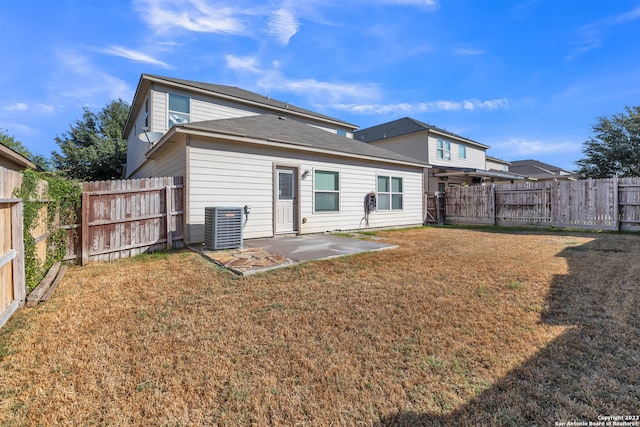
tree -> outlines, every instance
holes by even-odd
[[[126,142],[121,135],[129,113],[129,105],[120,98],[116,101],[112,101],[97,114],[85,107],[82,119],[76,121],[74,125],[70,125],[70,130],[61,137],[57,136],[55,140],[62,152],[52,152],[53,165],[66,176],[81,180],[105,180],[121,178],[126,162]]]
[[[614,176],[627,177],[635,177],[640,176],[640,106],[634,107],[625,107],[626,114],[622,113],[607,117],[599,117],[597,123],[593,126],[594,136],[583,144],[583,150],[584,158],[576,162],[579,167],[578,174],[584,178],[605,178]]]
[[[16,140],[14,136],[9,135],[7,131],[0,130],[0,143],[10,148],[21,155],[28,159],[45,170],[49,169],[50,164],[48,159],[41,155],[32,153],[30,150],[19,141]]]

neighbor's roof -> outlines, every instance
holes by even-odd
[[[174,87],[188,91],[201,93],[218,98],[243,103],[252,106],[270,109],[276,114],[280,113],[314,119],[323,122],[356,130],[358,126],[330,116],[325,115],[265,96],[236,87],[167,77],[147,74],[142,74],[138,85],[129,117],[125,126],[124,135],[128,134],[135,118],[145,99],[138,99],[143,98],[152,82]]]
[[[572,175],[575,173],[563,169],[559,167],[548,164],[536,160],[529,159],[525,160],[512,161],[510,167],[511,171],[530,176],[565,176]]]
[[[414,166],[429,167],[428,165],[394,152],[332,133],[292,119],[270,114],[265,114],[239,118],[223,119],[181,124],[175,126],[177,132],[186,131],[187,133],[195,131],[207,132],[213,135],[218,134],[223,137],[227,135],[235,138],[244,138],[248,140],[260,140],[303,150],[321,152],[334,155],[345,155],[349,157],[364,157],[394,163],[401,163]]]
[[[444,136],[449,136],[486,149],[488,146],[428,124],[412,118],[406,117],[400,119],[371,127],[354,132],[354,138],[368,143],[410,134],[420,132],[426,131],[438,133]]]
[[[0,166],[10,167],[12,169],[19,170],[29,168],[35,169],[39,169],[38,165],[37,165],[24,156],[4,144],[0,143],[0,157],[6,161],[0,160]]]

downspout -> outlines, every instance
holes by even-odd
[[[191,243],[191,235],[189,227],[190,221],[190,156],[191,152],[190,135],[186,135],[185,139],[185,174],[183,186],[184,194],[183,219],[183,227],[184,243],[185,247]]]

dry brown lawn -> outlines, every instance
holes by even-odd
[[[424,228],[379,233],[386,241],[399,244],[399,249],[307,263],[242,279],[190,252],[178,252],[70,268],[52,301],[21,311],[0,331],[0,425],[310,425],[553,425],[557,421],[597,421],[598,415],[635,415],[640,407],[640,323],[639,319],[640,235],[526,232],[492,232],[444,228]]]

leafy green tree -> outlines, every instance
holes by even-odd
[[[48,170],[50,166],[49,160],[45,157],[39,154],[35,154],[31,151],[19,141],[16,140],[14,136],[9,135],[7,131],[0,130],[0,143],[10,148],[20,154],[45,170]]]
[[[578,173],[582,178],[605,178],[614,176],[625,177],[635,177],[640,176],[640,106],[625,107],[626,113],[621,113],[608,117],[599,117],[597,122],[593,127],[594,136],[583,144],[583,150],[584,158],[576,162],[579,168]]]
[[[129,104],[119,98],[117,101],[112,101],[97,114],[85,107],[82,119],[76,121],[75,125],[71,125],[69,131],[61,136],[57,136],[55,140],[62,153],[52,152],[53,165],[66,176],[81,180],[105,180],[121,178],[126,162],[126,142],[121,135],[129,113]]]

